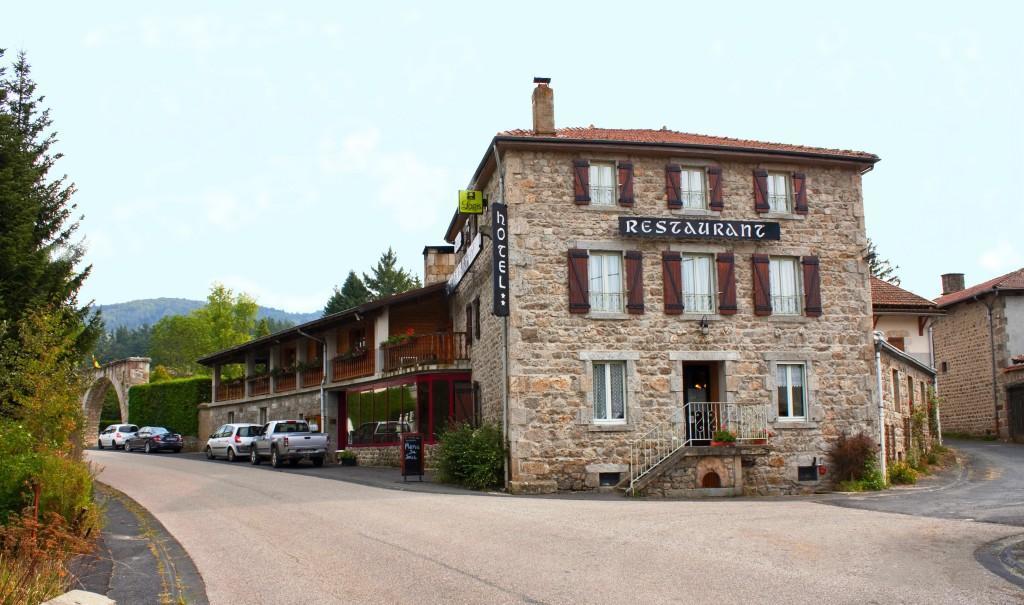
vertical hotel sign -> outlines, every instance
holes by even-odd
[[[510,294],[508,273],[509,261],[507,212],[507,206],[503,203],[491,203],[492,245],[493,306],[494,316],[508,317],[509,313]]]

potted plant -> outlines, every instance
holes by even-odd
[[[734,445],[736,441],[736,435],[729,430],[721,429],[716,431],[715,430],[711,443],[712,446],[727,446]]]
[[[764,438],[757,438],[750,440],[749,445],[767,445],[768,439],[774,437],[774,433],[770,431],[767,431]]]
[[[356,454],[349,450],[343,450],[338,454],[338,458],[342,466],[357,466],[358,459]]]

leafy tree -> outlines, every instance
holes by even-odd
[[[210,329],[210,343],[215,351],[247,342],[256,331],[258,306],[252,297],[243,293],[236,295],[231,290],[220,284],[214,284],[208,297],[206,306],[192,312]]]
[[[38,97],[25,54],[19,53],[10,78],[0,66],[0,226],[0,342],[17,342],[23,319],[44,308],[61,319],[52,326],[67,331],[53,338],[51,345],[63,347],[59,354],[80,359],[84,358],[102,331],[99,315],[88,305],[78,306],[77,295],[91,267],[78,268],[84,253],[82,244],[74,239],[80,219],[71,216],[76,207],[72,200],[75,188],[66,176],[52,177],[51,172],[62,155],[51,150],[57,140],[48,109],[42,108],[43,96]],[[0,366],[0,374],[10,374],[13,368]]]
[[[129,357],[144,357],[150,355],[150,340],[153,329],[147,324],[134,329],[121,326],[112,332],[104,333],[98,341],[94,350],[94,355],[100,363],[104,363]]]
[[[865,251],[864,258],[868,265],[871,275],[881,280],[898,286],[901,280],[895,272],[899,269],[899,265],[892,265],[889,260],[881,258],[877,251],[876,246],[872,240],[868,237],[868,243]]]
[[[328,301],[324,309],[324,315],[328,315],[350,309],[358,306],[370,301],[373,296],[361,279],[357,275],[355,272],[350,270],[344,284],[340,290],[335,286],[333,294]]]
[[[372,275],[363,274],[363,281],[376,300],[407,291],[411,289],[421,287],[420,279],[405,269],[396,267],[397,263],[397,254],[389,247],[372,269]]]

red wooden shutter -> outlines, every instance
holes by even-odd
[[[590,309],[588,283],[588,251],[579,249],[570,249],[568,253],[569,305],[569,313],[580,314],[588,313]]]
[[[644,313],[644,294],[642,253],[639,251],[627,251],[625,254],[625,261],[627,292],[627,311],[631,314],[640,314]]]
[[[633,164],[628,162],[620,162],[618,165],[618,176],[619,194],[618,203],[622,206],[630,207],[634,205],[633,168]]]
[[[802,173],[794,173],[792,176],[792,183],[794,195],[794,212],[801,214],[807,214],[808,210],[806,194],[806,176]]]
[[[471,344],[473,340],[473,317],[472,308],[471,304],[467,304],[465,308],[466,317],[466,321],[465,336],[467,344]]]
[[[684,309],[681,287],[681,253],[673,251],[662,251],[662,258],[664,297],[664,312],[668,315],[681,315]]]
[[[768,173],[764,170],[755,170],[753,174],[754,178],[755,210],[758,212],[767,212],[771,210],[768,202]]]
[[[666,166],[666,191],[668,208],[673,209],[682,208],[682,203],[680,198],[681,192],[681,167],[677,164],[670,164]]]
[[[819,262],[819,258],[815,256],[802,257],[803,277],[803,281],[805,298],[804,307],[805,315],[811,317],[821,317],[822,311]]]
[[[753,268],[754,304],[755,310],[755,315],[762,316],[772,315],[769,269],[769,256],[765,254],[752,254]]]
[[[590,203],[589,172],[590,162],[587,160],[574,160],[573,165],[575,203],[579,205],[586,205]]]
[[[717,270],[719,297],[718,304],[719,314],[726,315],[735,314],[737,311],[737,303],[735,273],[735,257],[733,253],[719,253],[716,258],[717,262]]]
[[[719,167],[710,167],[707,169],[708,183],[708,187],[710,194],[709,209],[719,211],[723,210],[724,206],[722,186],[722,169]]]

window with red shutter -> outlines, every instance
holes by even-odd
[[[720,211],[724,209],[724,202],[722,186],[722,169],[719,167],[709,167],[707,170],[708,184],[710,197],[709,204],[709,209],[715,211]]]
[[[465,321],[466,319],[465,328],[466,340],[467,344],[471,344],[473,340],[473,310],[471,304],[467,304],[465,308]]]
[[[769,194],[768,189],[768,172],[765,170],[755,170],[753,174],[754,188],[755,210],[758,212],[769,212],[770,210],[768,199]]]
[[[586,205],[590,203],[590,188],[589,184],[590,162],[587,160],[573,160],[573,174],[575,203],[579,205]]]
[[[802,173],[794,173],[792,176],[792,183],[794,199],[794,212],[800,214],[807,214],[808,210],[806,192],[806,176]]]
[[[474,334],[476,340],[479,340],[481,335],[481,326],[480,299],[476,298],[473,302],[473,306]]]
[[[717,264],[717,272],[719,295],[719,313],[724,315],[735,314],[737,311],[737,302],[735,272],[735,255],[732,253],[719,253],[716,258]]]
[[[642,253],[639,251],[626,251],[625,256],[626,282],[627,288],[627,311],[631,314],[640,314],[644,313],[644,297]]]
[[[805,315],[811,317],[818,317],[822,315],[822,309],[819,260],[817,256],[802,257],[804,296],[805,296],[804,307]]]
[[[619,191],[618,202],[620,206],[630,207],[634,205],[633,168],[633,164],[629,162],[620,162],[617,167],[618,169],[618,181]]]
[[[569,312],[575,314],[584,314],[590,311],[588,279],[588,251],[580,249],[569,249],[568,254],[568,272]]]
[[[682,207],[681,194],[681,166],[677,164],[670,164],[666,166],[666,192],[668,208],[673,209],[677,209]]]
[[[765,254],[752,254],[753,274],[754,307],[755,315],[762,316],[772,315],[771,295],[769,269],[769,256]]]
[[[682,314],[684,309],[681,282],[681,253],[673,251],[662,251],[664,313],[668,315],[677,315]]]

